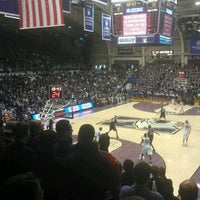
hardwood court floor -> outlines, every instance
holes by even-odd
[[[182,146],[182,129],[178,130],[174,134],[160,133],[160,135],[155,134],[153,143],[156,150],[156,153],[160,155],[164,161],[166,166],[166,175],[173,180],[174,194],[177,195],[180,182],[186,179],[190,179],[200,165],[199,153],[200,135],[200,118],[199,107],[195,107],[197,111],[193,112],[187,112],[194,108],[190,106],[184,106],[185,113],[179,114],[178,106],[171,105],[166,104],[165,106],[167,113],[167,121],[176,121],[183,122],[188,119],[191,125],[192,129],[187,146]],[[136,118],[149,119],[155,119],[159,116],[155,113],[159,111],[160,107],[159,103],[156,110],[152,110],[152,104],[143,104],[146,106],[142,106],[137,107],[138,102],[130,102],[125,104],[119,105],[115,107],[109,108],[96,112],[86,112],[83,115],[70,120],[72,124],[73,129],[73,133],[75,136],[78,132],[79,128],[82,124],[89,123],[93,125],[97,131],[100,126],[101,126],[105,132],[109,130],[109,125],[105,123],[100,123],[111,119],[114,115],[126,117],[128,119]],[[125,126],[117,126],[118,131],[120,139],[125,140],[139,144],[141,140],[141,138],[145,132],[145,130],[137,129],[130,128]],[[111,153],[115,150],[122,146],[121,141],[115,139],[115,132],[110,132],[111,141],[110,150]]]

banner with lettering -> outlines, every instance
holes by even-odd
[[[10,14],[19,15],[18,2],[18,0],[0,0],[0,13],[6,14]]]
[[[63,0],[63,12],[66,13],[71,13],[71,1],[69,0]]]
[[[84,13],[83,11],[84,15],[84,30],[90,32],[94,32],[94,5],[89,3],[86,3],[84,9],[83,8]]]
[[[200,37],[192,37],[190,40],[190,54],[200,54]]]
[[[111,15],[110,15],[103,13],[102,14],[102,40],[111,40]]]

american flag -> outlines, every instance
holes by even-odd
[[[57,26],[61,26],[64,25],[64,17],[63,13],[62,0],[19,0],[19,4],[20,24],[20,29],[40,28],[47,27]]]

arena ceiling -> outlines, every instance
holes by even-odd
[[[4,15],[0,15],[0,31],[13,31],[26,34],[27,33],[33,36],[37,35],[53,34],[58,36],[62,35],[65,36],[70,35],[75,38],[86,37],[90,37],[94,38],[98,35],[101,35],[101,12],[108,13],[110,12],[110,5],[107,6],[95,3],[95,22],[94,33],[84,31],[83,18],[83,9],[85,1],[81,1],[77,4],[72,4],[71,9],[72,9],[70,14],[66,13],[64,14],[65,18],[65,26],[61,27],[52,28],[23,30],[19,30],[19,20],[4,17]],[[180,30],[184,32],[185,37],[193,35],[200,35],[200,6],[196,6],[195,3],[198,0],[178,0],[177,13],[177,25],[179,26]],[[199,32],[198,30],[199,27]]]
[[[200,2],[199,0],[180,0],[178,2],[177,22],[177,24],[180,29],[185,37],[188,38],[192,36],[200,36],[200,5],[196,5],[196,2],[198,1]]]

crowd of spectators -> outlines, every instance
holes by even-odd
[[[62,85],[64,89],[62,102],[59,104],[68,104],[65,102],[70,102],[75,105],[92,101],[95,106],[102,106],[124,102],[131,97],[146,97],[161,98],[170,100],[174,99],[183,103],[193,105],[195,98],[199,98],[200,92],[200,83],[199,78],[200,74],[198,66],[189,66],[181,67],[177,65],[157,65],[149,64],[144,67],[140,66],[131,66],[121,67],[119,65],[117,70],[113,65],[113,68],[82,70],[64,70],[59,68],[40,71],[35,72],[31,71],[27,71],[19,73],[0,73],[0,82],[1,86],[0,93],[0,105],[1,115],[10,114],[19,120],[29,118],[32,113],[41,113],[45,105],[49,98],[49,91],[48,89],[50,85]],[[180,71],[183,71],[186,81],[185,85],[176,84],[176,80]],[[134,80],[134,82],[129,83],[129,80]]]
[[[64,44],[63,47],[58,40],[57,36],[53,37],[48,31],[46,34],[41,32],[39,36],[29,35],[23,35],[23,33],[18,34],[17,32],[13,32],[9,30],[5,29],[5,27],[1,27],[0,37],[0,70],[6,72],[10,71],[15,72],[23,70],[28,71],[28,70],[35,71],[42,71],[48,68],[71,69],[75,70],[76,69],[90,69],[90,64],[86,63],[81,57],[83,56],[76,53],[77,46],[75,43],[73,51],[70,48],[68,51]],[[55,42],[48,42],[53,41]]]
[[[64,70],[50,70],[48,71],[37,72],[19,73],[8,73],[0,74],[0,82],[1,86],[0,93],[0,107],[2,115],[4,115],[11,112],[13,116],[17,116],[17,120],[25,119],[29,118],[30,114],[35,113],[41,113],[46,103],[49,99],[49,85],[59,85],[63,86],[63,98],[59,104],[64,105],[68,103],[66,102],[71,102],[75,105],[92,101],[95,106],[99,106],[111,104],[114,104],[120,101],[125,101],[125,97],[123,93],[118,92],[124,80],[123,72],[118,71],[98,70],[92,70],[88,71],[76,70],[72,71]]]
[[[198,77],[200,76],[200,66],[194,65],[188,65],[184,66],[168,64],[159,64],[161,65],[153,64],[148,64],[143,67],[141,66],[134,66],[133,69],[135,76],[137,80],[133,85],[130,90],[133,96],[145,97],[149,97],[164,98],[169,99],[181,97],[185,104],[191,104],[200,92],[200,82]],[[183,80],[183,79],[187,80],[184,82],[179,82],[178,78]],[[183,77],[179,78],[180,72]],[[189,100],[188,97],[192,97]]]
[[[19,122],[8,122],[5,127],[1,120],[0,137],[0,199],[9,200],[15,198],[23,200],[27,199],[34,200],[78,200],[83,199],[94,200],[131,200],[135,199],[146,200],[198,200],[198,188],[196,183],[191,180],[184,180],[180,185],[178,193],[178,197],[174,195],[173,180],[165,176],[166,169],[155,165],[151,165],[144,161],[139,161],[135,164],[132,160],[126,158],[122,164],[108,150],[105,145],[109,146],[110,136],[106,133],[100,135],[99,145],[94,139],[95,135],[95,128],[90,124],[84,124],[80,126],[78,133],[77,142],[72,137],[73,127],[68,120],[62,119],[56,123],[55,129],[43,129],[40,121]]]
[[[14,115],[17,114],[17,119],[23,119],[29,117],[30,113],[36,112],[37,113],[42,111],[48,98],[48,89],[49,85],[64,85],[64,101],[71,101],[75,104],[93,101],[95,106],[102,106],[119,103],[124,101],[129,97],[133,96],[140,97],[147,97],[164,98],[168,99],[181,97],[181,101],[185,104],[193,104],[195,97],[200,96],[200,83],[199,79],[200,73],[200,66],[196,65],[188,65],[182,66],[179,64],[159,64],[151,63],[144,66],[129,64],[113,64],[109,69],[106,65],[104,68],[96,68],[87,63],[80,62],[75,56],[57,49],[58,47],[54,46],[50,48],[49,44],[42,47],[32,41],[25,43],[23,37],[17,34],[12,34],[9,32],[1,32],[0,43],[0,72],[5,72],[0,74],[0,114],[11,113]],[[186,84],[181,86],[175,81],[179,76],[179,72],[183,73],[186,80]],[[133,82],[126,82],[132,77]],[[131,83],[131,86],[127,87],[127,83]]]

